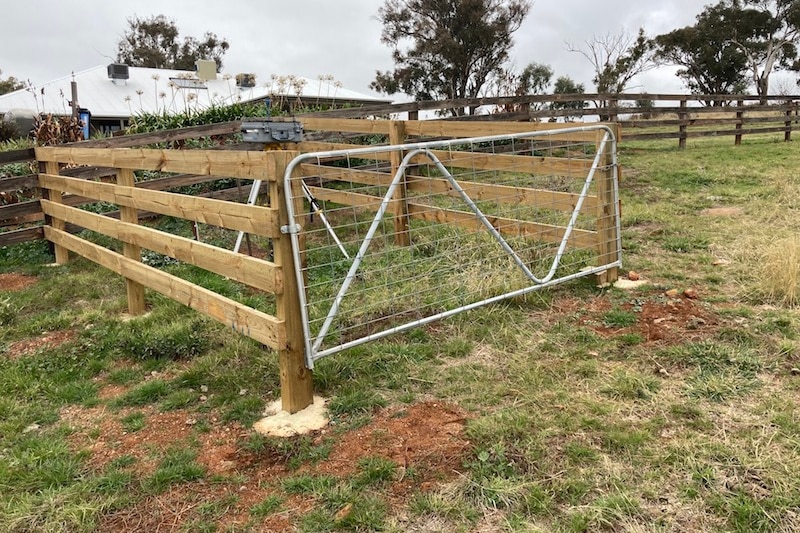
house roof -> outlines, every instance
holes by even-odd
[[[266,81],[257,79],[254,88],[237,88],[235,76],[217,73],[217,79],[200,83],[194,71],[184,71],[135,67],[129,67],[129,80],[113,80],[109,78],[106,65],[102,65],[39,85],[0,96],[0,113],[22,110],[59,115],[70,114],[71,87],[70,82],[74,80],[77,84],[79,106],[89,109],[95,118],[125,118],[142,113],[173,113],[204,109],[214,105],[223,105],[238,102],[261,101],[269,97],[276,98],[299,99],[307,105],[323,102],[355,103],[359,104],[386,103],[391,101],[343,88],[329,76],[316,79],[294,76],[273,76]]]

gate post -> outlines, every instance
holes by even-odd
[[[407,190],[407,178],[404,172],[396,190],[394,197],[394,220],[395,242],[396,246],[410,246],[409,221]],[[389,145],[399,145],[404,144],[405,138],[405,123],[401,121],[389,121]],[[399,168],[403,157],[403,153],[393,149],[390,154],[391,162],[391,172],[392,178],[396,174]]]
[[[605,150],[600,159],[600,167],[597,172],[597,194],[599,202],[597,214],[597,219],[598,256],[599,266],[616,262],[619,256],[617,228],[617,215],[618,211],[615,198],[614,183],[615,171],[611,151],[615,149],[615,144],[609,141],[605,145]],[[618,278],[618,268],[614,267],[598,274],[597,279],[598,286],[615,282]],[[596,146],[599,151],[605,131],[599,131]],[[620,127],[616,127],[615,137],[619,138]]]
[[[312,372],[306,367],[305,356],[305,346],[298,285],[295,273],[295,263],[289,234],[281,235],[273,245],[274,261],[281,269],[284,290],[276,295],[276,317],[285,322],[287,345],[279,351],[280,381],[282,409],[292,414],[304,409],[313,403],[313,391]],[[304,201],[299,181],[292,180],[292,191],[285,191],[283,180],[286,168],[297,152],[270,151],[276,170],[273,181],[270,181],[270,205],[279,209],[279,223],[281,227],[303,222]],[[295,213],[295,220],[289,220],[286,205],[286,194],[293,198]],[[301,233],[300,243],[302,250],[304,240]]]

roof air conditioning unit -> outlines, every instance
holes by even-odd
[[[217,70],[216,72],[217,65],[214,60],[196,60],[196,73],[198,78],[203,81],[216,80],[217,78]]]
[[[236,85],[241,88],[250,88],[255,87],[256,83],[256,75],[252,73],[241,73],[236,75]]]
[[[112,63],[108,65],[107,69],[108,77],[113,80],[122,79],[120,80],[125,80],[129,79],[129,66],[125,64]]]

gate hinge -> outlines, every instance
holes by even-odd
[[[302,228],[299,224],[291,224],[289,225],[285,225],[280,227],[280,232],[283,234],[299,234]]]

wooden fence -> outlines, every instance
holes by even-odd
[[[443,111],[465,114],[447,119],[458,121],[555,121],[618,122],[626,131],[623,141],[666,139],[677,139],[679,147],[685,148],[687,139],[712,136],[732,136],[738,146],[745,135],[782,133],[787,142],[800,123],[800,95],[762,97],[746,95],[688,95],[639,93],[641,94],[577,94],[492,97],[438,101],[424,101],[343,109],[317,113],[321,117],[357,118],[391,115],[404,115],[416,120],[422,112],[435,113]]]
[[[213,127],[34,149],[39,174],[12,178],[15,187],[36,187],[42,198],[0,207],[0,218],[41,217],[45,224],[0,233],[0,246],[40,235],[53,245],[56,262],[64,265],[72,254],[83,256],[125,277],[129,311],[134,315],[145,311],[145,287],[154,290],[196,310],[277,351],[280,362],[282,408],[293,413],[312,403],[311,372],[306,368],[301,313],[290,240],[280,231],[285,225],[304,222],[302,214],[295,221],[288,221],[282,177],[289,162],[299,153],[340,148],[358,148],[358,144],[326,141],[308,141],[285,147],[293,150],[263,151],[263,145],[233,145],[240,150],[191,150],[124,148],[118,147],[205,135],[210,131],[239,131],[238,122]],[[352,134],[384,136],[388,145],[435,137],[458,138],[559,128],[564,125],[505,123],[475,124],[452,122],[343,120],[308,117],[302,120],[312,139],[315,133],[338,136],[341,140]],[[234,280],[275,296],[275,312],[272,316],[142,262],[142,250],[150,250]],[[263,237],[272,241],[272,261],[240,254],[192,239],[159,231],[139,223],[145,214],[168,216]],[[222,179],[262,180],[269,188],[268,205],[245,205],[234,201],[232,190],[217,192],[213,199],[167,192],[161,189]],[[601,172],[599,194],[588,199],[586,204],[598,212],[598,229],[580,237],[596,244],[601,257],[617,256],[611,174]],[[585,164],[554,157],[546,162],[532,153],[528,157],[532,171],[547,162],[549,171],[575,176],[585,171]],[[117,252],[75,234],[82,228],[108,236],[121,244]],[[114,214],[99,214],[78,208],[82,204],[97,202],[113,203],[119,210]],[[475,153],[469,164],[493,169],[492,158],[523,157]],[[550,139],[597,142],[596,131],[554,136]],[[303,174],[323,180],[332,167],[321,165],[304,165]],[[399,161],[389,157],[386,175],[365,175],[353,170],[355,181],[383,179]],[[547,192],[532,190],[518,198],[535,206]],[[144,171],[173,174],[148,181],[135,181],[135,173]],[[4,158],[25,160],[33,154],[28,151]],[[336,197],[327,200],[347,203],[360,201],[356,198]],[[617,271],[610,271],[602,281],[613,280]],[[454,216],[447,223],[468,223]],[[414,205],[407,205],[404,212],[413,214]],[[292,198],[303,194],[292,190]]]

